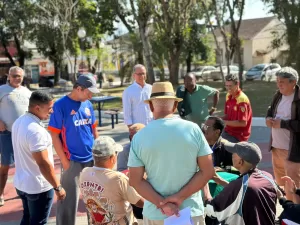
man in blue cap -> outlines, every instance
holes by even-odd
[[[95,79],[93,77],[85,75],[81,75],[74,84],[72,92],[69,94],[56,101],[54,105],[48,128],[50,130],[55,150],[61,161],[64,172],[62,175],[61,180],[62,187],[66,190],[67,196],[64,201],[57,202],[57,225],[73,225],[75,224],[79,198],[79,188],[77,183],[79,178],[79,175],[83,168],[93,166],[92,148],[94,141],[98,136],[96,126],[97,126],[92,103],[88,100],[92,98],[92,95],[100,92],[97,88]]]

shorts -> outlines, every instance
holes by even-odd
[[[10,165],[14,163],[14,156],[12,142],[11,132],[9,131],[2,131],[4,132],[0,132],[0,147],[1,161],[1,165],[9,166]]]

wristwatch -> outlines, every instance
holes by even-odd
[[[62,190],[62,185],[57,186],[56,188],[52,188],[56,191],[59,192]]]

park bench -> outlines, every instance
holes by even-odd
[[[119,109],[111,109],[107,111],[104,113],[111,116],[111,121],[112,129],[114,129],[114,125],[115,123],[118,124],[118,119]]]

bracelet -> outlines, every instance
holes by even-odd
[[[217,110],[217,108],[215,107],[211,107],[211,110]]]

